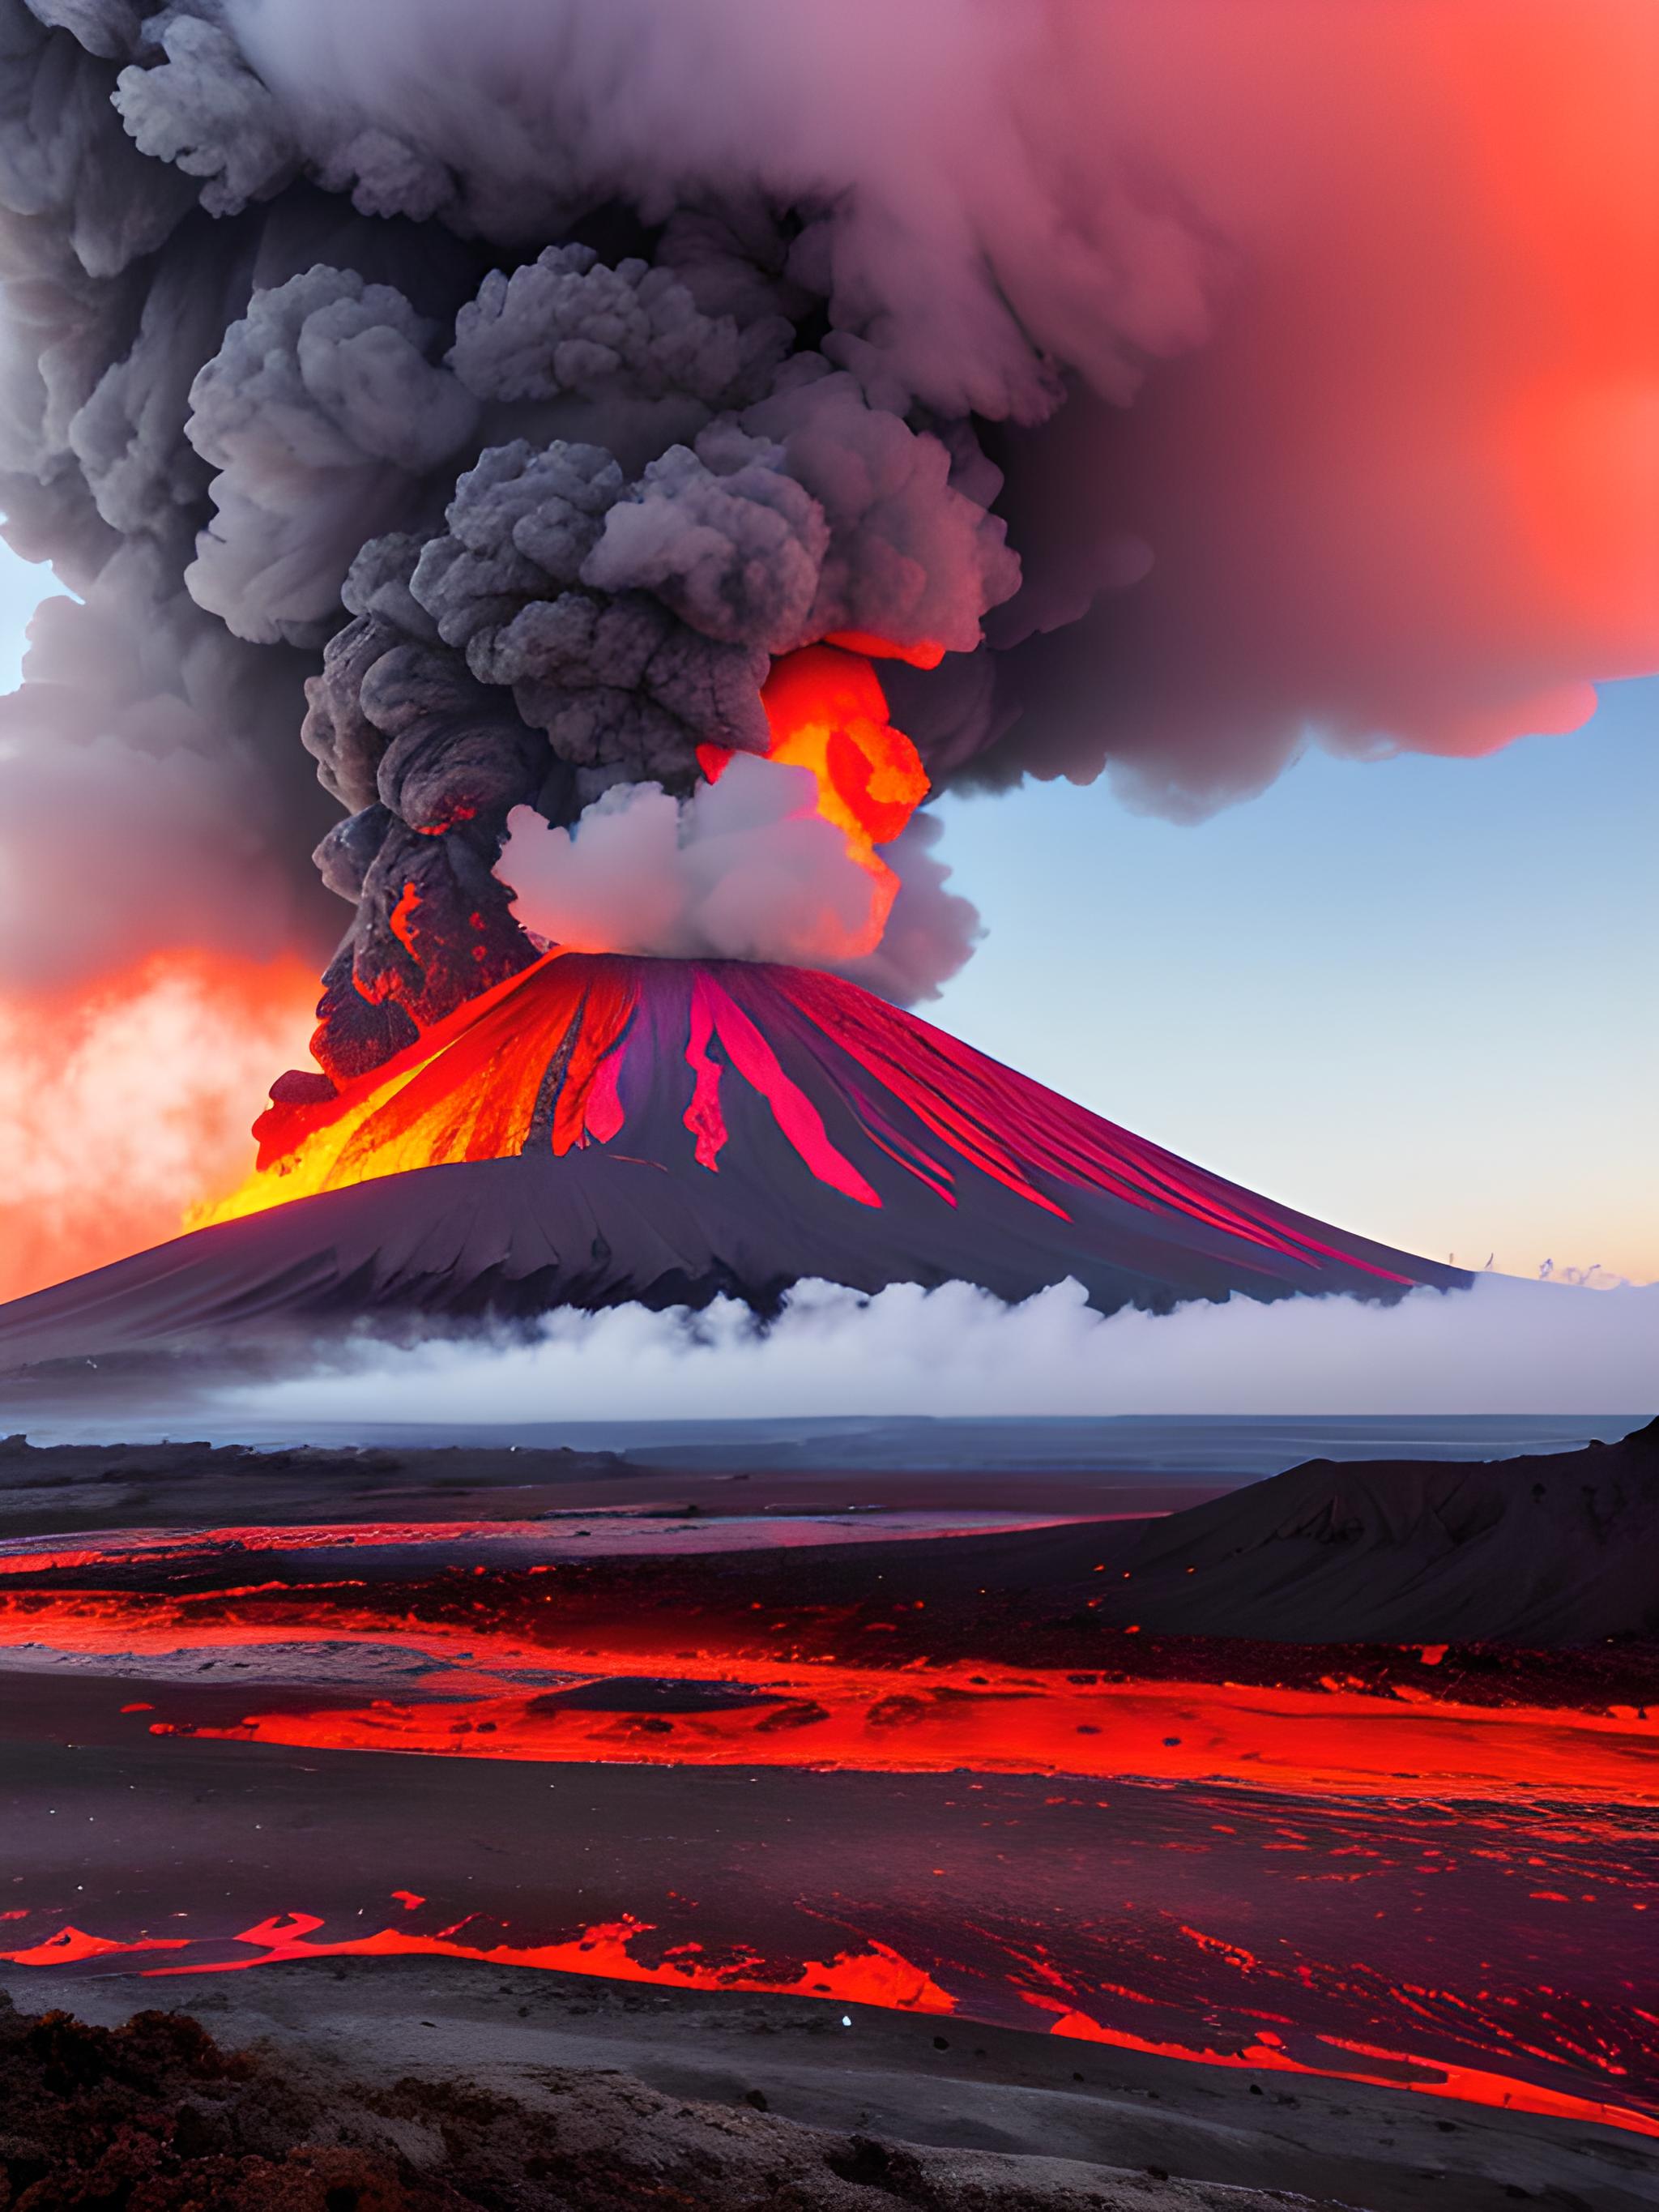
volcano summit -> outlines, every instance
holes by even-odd
[[[739,962],[700,963],[554,951],[429,1030],[416,1044],[342,1089],[290,1077],[257,1127],[261,1163],[247,1183],[190,1235],[0,1310],[0,1358],[9,1368],[227,1334],[241,1339],[332,1316],[529,1316],[560,1305],[700,1305],[723,1293],[767,1311],[799,1279],[819,1277],[872,1292],[892,1282],[965,1280],[1011,1301],[1074,1277],[1097,1308],[1167,1310],[1182,1300],[1335,1292],[1393,1299],[1417,1284],[1461,1287],[1468,1276],[1340,1232],[1273,1205],[1115,1127],[844,981],[818,972]]]

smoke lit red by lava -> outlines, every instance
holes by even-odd
[[[316,982],[309,962],[292,955],[260,963],[202,951],[152,954],[75,996],[62,993],[0,1000],[0,1300],[11,1298],[174,1235],[182,1212],[208,1188],[234,1177],[247,1156],[247,1102],[267,1085],[271,1065],[301,1050],[312,1024]]]
[[[844,831],[848,855],[872,874],[882,887],[862,940],[846,946],[844,957],[874,951],[886,923],[898,886],[896,877],[873,849],[898,837],[930,788],[929,780],[914,744],[889,720],[887,701],[867,654],[901,656],[921,666],[937,666],[945,649],[928,645],[903,651],[866,633],[848,633],[776,659],[761,696],[771,738],[766,757],[780,764],[808,767],[817,779],[819,813]],[[717,781],[734,757],[729,749],[706,744],[696,748],[699,763],[710,783]]]

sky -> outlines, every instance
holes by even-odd
[[[1314,746],[1261,796],[1187,826],[1131,811],[1109,786],[1031,785],[997,799],[945,799],[942,854],[988,925],[977,955],[926,1013],[972,1043],[1171,1149],[1316,1216],[1419,1252],[1522,1274],[1594,1265],[1638,1282],[1659,1279],[1659,1182],[1654,1158],[1659,1052],[1652,993],[1659,937],[1659,678],[1604,687],[1597,715],[1577,734],[1524,739],[1482,761],[1413,756],[1357,763]],[[49,579],[0,548],[0,687],[16,682],[29,616]]]
[[[0,544],[0,689],[13,690],[21,678],[21,662],[26,647],[27,623],[40,598],[58,588],[46,568],[23,562]]]
[[[1529,1275],[1547,1260],[1650,1281],[1659,1274],[1659,1031],[1654,1004],[1659,942],[1659,678],[1603,687],[1597,714],[1579,733],[1523,739],[1487,759],[1343,760],[1314,746],[1265,793],[1192,827],[1129,812],[1109,787],[1030,786],[1002,800],[945,800],[943,850],[988,924],[985,943],[930,1014],[974,1043],[1189,1158],[1316,1215],[1433,1256]]]

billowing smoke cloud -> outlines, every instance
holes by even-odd
[[[810,947],[825,934],[772,899],[798,819],[746,817],[720,884],[698,750],[766,750],[760,688],[775,658],[829,637],[884,639],[913,660],[883,663],[890,707],[939,786],[1110,773],[1134,801],[1188,814],[1260,788],[1304,742],[1472,753],[1587,716],[1591,683],[1655,663],[1654,486],[1638,473],[1659,372],[1647,106],[1659,32],[1649,0],[1521,0],[1504,9],[1377,0],[1052,0],[1052,5],[627,0],[0,0],[0,255],[8,322],[0,377],[0,501],[20,550],[52,560],[86,605],[53,616],[22,693],[0,710],[0,868],[19,864],[0,958],[45,979],[182,941],[322,950],[331,932],[304,854],[355,915],[325,978],[321,1057],[331,1073],[361,1071],[536,950],[494,866],[515,809],[553,825],[561,915],[609,914],[612,937]],[[918,832],[871,978],[899,995],[927,990],[966,951],[974,929]],[[660,884],[641,871],[649,836],[670,858]],[[800,893],[840,912],[815,865]]]
[[[730,1301],[694,1315],[653,1313],[638,1307],[550,1315],[532,1340],[487,1345],[446,1340],[405,1349],[349,1343],[313,1372],[226,1394],[212,1414],[230,1433],[303,1437],[329,1425],[496,1423],[819,1415],[934,1413],[945,1404],[957,1415],[1607,1413],[1645,1409],[1659,1394],[1659,1285],[1598,1291],[1483,1277],[1471,1291],[1415,1291],[1394,1307],[1339,1297],[1189,1304],[1164,1317],[1126,1310],[1108,1319],[1090,1310],[1078,1285],[1063,1283],[1014,1308],[959,1282],[930,1291],[898,1285],[870,1297],[823,1283],[798,1285],[770,1325]]]
[[[0,926],[7,990],[33,994],[71,991],[158,952],[204,948],[256,961],[301,941],[313,901],[295,878],[291,847],[310,825],[305,791],[274,789],[257,741],[276,672],[249,670],[246,653],[186,601],[155,605],[147,565],[122,552],[90,586],[86,603],[52,599],[35,615],[22,689],[0,699]],[[181,674],[179,691],[155,689],[157,659]],[[297,681],[285,687],[289,710],[301,702]]]

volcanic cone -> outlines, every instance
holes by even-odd
[[[1295,1214],[1125,1131],[841,979],[792,968],[554,951],[434,1028],[399,1056],[338,1092],[313,1078],[261,1117],[259,1166],[246,1186],[182,1238],[0,1309],[0,1359],[9,1367],[220,1334],[240,1337],[331,1315],[532,1316],[558,1306],[702,1304],[724,1292],[768,1311],[796,1281],[816,1277],[872,1292],[895,1282],[968,1281],[1011,1302],[1073,1277],[1096,1308],[1166,1310],[1183,1300],[1336,1292],[1391,1300],[1419,1283],[1461,1287],[1468,1278]]]

